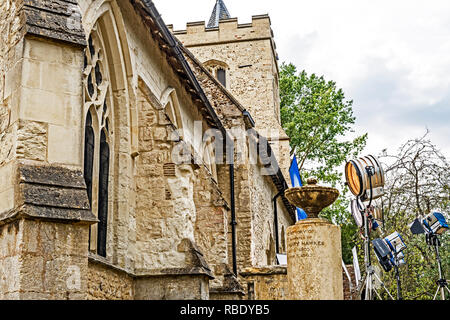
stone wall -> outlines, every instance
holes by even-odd
[[[88,282],[87,299],[92,300],[130,300],[134,299],[134,278],[125,271],[111,265],[106,261],[101,261],[99,257],[94,258],[90,258],[88,268]]]
[[[177,275],[173,276],[166,274],[164,275],[156,275],[152,277],[140,277],[136,282],[135,286],[136,294],[135,299],[138,300],[209,300],[209,291],[208,276],[199,276],[195,278],[191,275]]]
[[[176,143],[170,139],[172,127],[162,108],[154,105],[158,101],[151,101],[150,94],[143,83],[141,83],[139,93],[139,156],[136,163],[136,229],[137,236],[136,245],[139,255],[136,260],[136,270],[149,270],[163,268],[186,267],[186,258],[182,250],[178,248],[184,239],[194,242],[194,227],[196,219],[196,209],[194,201],[194,188],[195,174],[192,165],[176,165],[172,158],[172,150]]]
[[[21,82],[19,118],[17,129],[17,158],[80,167],[82,166],[81,131],[82,124],[81,115],[81,80],[80,73],[83,63],[83,55],[81,50],[65,45],[59,44],[36,38],[26,38],[24,50],[23,69]]]
[[[203,167],[198,170],[194,187],[195,192],[194,199],[196,207],[195,237],[195,241],[200,249],[213,272],[216,278],[210,282],[211,287],[222,287],[224,284],[224,276],[230,272],[231,264],[229,264],[228,249],[231,243],[228,240],[228,234],[230,227],[228,220],[228,210],[229,206],[225,201],[216,181],[210,177],[210,175]]]
[[[85,226],[73,226],[69,224],[64,224],[41,221],[19,220],[14,223],[0,226],[0,299],[40,299],[44,300],[53,299],[61,300],[70,299],[84,299],[87,286],[87,250],[88,232]]]
[[[17,93],[20,87],[21,77],[23,43],[23,38],[25,31],[25,17],[22,10],[23,6],[22,1],[16,0],[6,0],[0,2],[0,108],[0,179],[1,183],[0,188],[0,213],[6,212],[12,210],[14,206],[14,199],[15,195],[13,185],[14,166],[11,162],[15,156],[15,146],[16,144],[18,108],[19,101]]]
[[[241,273],[245,280],[247,285],[247,300],[288,300],[289,298],[288,286],[287,269],[286,267],[277,266],[273,267],[247,268]]]
[[[14,200],[17,196],[14,184],[15,165],[12,160],[29,161],[36,163],[75,166],[81,167],[81,139],[80,132],[81,122],[79,114],[81,99],[81,88],[80,69],[82,65],[82,51],[68,45],[52,43],[42,39],[27,37],[19,40],[8,50],[8,62],[4,65],[3,76],[0,76],[5,82],[0,109],[0,177],[9,182],[0,186],[0,213],[5,213],[14,209]],[[17,8],[11,5],[17,2],[9,2],[11,13]],[[1,46],[2,51],[7,47]]]
[[[7,226],[4,225],[0,227],[0,300],[13,299],[19,299],[20,295],[20,271],[18,268],[20,256],[20,249],[22,242],[22,230],[20,230],[20,223],[16,222],[15,224]]]
[[[17,0],[3,0],[0,4],[0,96],[0,146],[6,146],[5,132],[11,124],[10,120],[13,96],[12,94],[17,88],[18,82],[20,82],[18,67],[22,54],[22,42],[25,31],[25,17],[23,11],[23,1]],[[4,162],[9,154],[3,147],[0,151],[0,165]]]

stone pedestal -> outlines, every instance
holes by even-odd
[[[340,227],[334,225],[323,219],[315,218],[301,221],[287,229],[288,265],[288,278],[289,296],[290,300],[343,300],[342,256]]]
[[[240,272],[240,276],[244,278],[247,285],[247,300],[255,300],[266,301],[273,300],[277,301],[284,300],[288,300],[289,296],[288,288],[287,267],[283,266],[268,266],[264,267],[249,267]]]

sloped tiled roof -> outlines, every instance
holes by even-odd
[[[217,0],[212,13],[211,17],[207,26],[209,28],[219,27],[219,21],[224,19],[228,19],[231,18],[227,8],[222,0]]]

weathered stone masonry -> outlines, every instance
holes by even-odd
[[[273,42],[266,17],[254,18],[254,25],[242,29],[248,31],[254,27],[269,37],[263,40],[246,38],[246,50],[258,45],[264,57],[253,56],[254,50],[246,51],[257,69],[239,68],[239,48],[228,44],[229,58],[217,56],[218,60],[226,60],[231,69],[229,87],[224,88],[192,54],[176,42],[158,16],[150,0],[119,1],[63,0],[5,0],[0,3],[0,235],[0,299],[241,299],[247,288],[247,279],[232,274],[230,173],[228,164],[211,165],[206,162],[215,155],[194,143],[195,123],[201,123],[201,135],[209,129],[256,131],[246,111],[250,110],[257,122],[256,130],[265,126],[279,130],[276,77],[277,71]],[[102,66],[107,80],[111,121],[111,155],[109,175],[106,257],[98,257],[93,236],[97,231],[98,215],[95,205],[90,204],[83,175],[86,110],[85,90],[89,90],[88,81],[83,74],[90,37],[94,32],[99,35],[106,64]],[[264,175],[261,163],[249,163],[247,144],[237,140],[235,154],[235,176],[237,228],[237,270],[275,264],[272,197],[287,183],[282,175]],[[283,199],[278,202],[280,243],[284,242],[283,230],[294,222],[293,212]],[[201,161],[176,164],[172,156],[180,145],[189,145],[188,157]],[[285,169],[289,151],[281,148],[277,150],[279,164]],[[250,85],[247,91],[239,91],[243,80]],[[231,20],[229,35],[238,30]],[[204,63],[202,52],[193,52]],[[257,108],[248,102],[249,98],[257,102]]]

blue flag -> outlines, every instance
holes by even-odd
[[[303,186],[300,174],[296,157],[296,155],[294,155],[289,171],[292,184],[293,187],[301,187]],[[302,220],[307,218],[307,214],[306,213],[303,209],[297,208],[297,212],[298,220]]]

